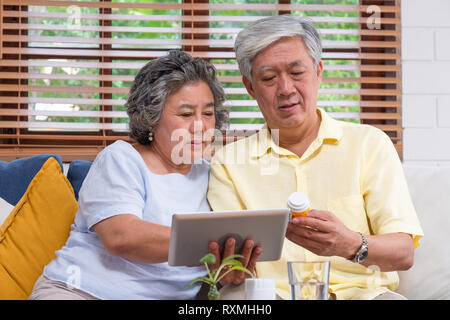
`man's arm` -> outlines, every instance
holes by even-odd
[[[294,218],[288,226],[286,237],[293,242],[314,253],[321,256],[339,256],[348,259],[352,259],[362,245],[362,239],[359,233],[351,230],[344,225],[335,215],[327,211],[311,210],[306,217],[302,217]],[[368,242],[368,255],[366,259],[362,264],[367,267],[372,266],[377,266],[380,271],[390,271],[407,270],[413,265],[414,253],[414,248],[411,235],[399,232],[379,235],[366,235]]]
[[[222,157],[217,152],[211,163],[208,192],[207,197],[209,204],[214,211],[233,210],[244,210],[246,209],[245,205],[239,196],[232,179],[223,163]]]

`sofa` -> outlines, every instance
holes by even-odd
[[[79,160],[64,165],[58,155],[40,155],[8,162],[0,162],[0,299],[26,299],[43,267],[55,257],[54,252],[64,244],[77,209],[78,192],[85,177],[90,168],[91,162]],[[399,272],[400,284],[397,291],[409,299],[450,299],[450,247],[448,243],[450,239],[450,207],[445,204],[450,188],[450,166],[424,165],[404,165],[404,170],[413,202],[422,225],[425,235],[415,253],[415,264],[409,271]],[[20,246],[26,246],[27,251]],[[28,239],[25,243],[22,238]]]
[[[415,252],[415,258],[413,267],[407,271],[399,272],[400,284],[396,291],[408,298],[416,300],[430,299],[437,300],[450,300],[450,207],[445,202],[450,199],[450,165],[430,165],[404,164],[403,167],[411,196],[424,232],[424,236],[420,241],[420,245]]]
[[[71,226],[78,208],[77,198],[79,189],[92,163],[85,161],[74,161],[69,165],[67,173],[64,175],[64,166],[60,157],[55,154],[43,154],[8,162],[0,161],[0,299],[25,299],[29,296],[36,280],[42,272],[43,267],[56,257],[55,252],[64,245],[69,235]]]

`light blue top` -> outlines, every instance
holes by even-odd
[[[92,226],[105,219],[122,213],[133,214],[146,221],[170,227],[173,213],[204,211],[211,211],[206,199],[209,174],[209,163],[194,164],[186,175],[175,173],[160,175],[151,172],[138,152],[127,142],[117,141],[98,154],[80,190],[79,207],[70,235],[64,247],[55,253],[57,257],[44,269],[44,275],[52,280],[64,282],[68,285],[77,288],[101,299],[193,299],[200,289],[200,284],[188,287],[188,283],[195,278],[206,274],[204,267],[172,267],[165,263],[150,264],[134,262],[108,253],[96,233],[92,230]]]

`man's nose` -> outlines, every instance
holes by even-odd
[[[289,96],[295,92],[295,88],[294,83],[290,77],[286,76],[281,76],[280,78],[279,76],[278,91],[278,95],[287,96]]]

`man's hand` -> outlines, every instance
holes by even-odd
[[[311,210],[306,217],[299,217],[293,218],[289,224],[286,232],[286,236],[289,240],[314,253],[320,256],[340,256],[346,258],[352,258],[362,244],[361,236],[356,232],[349,229],[332,213],[328,211]]]
[[[238,259],[242,264],[245,267],[251,272],[255,275],[256,262],[262,251],[262,248],[259,246],[254,247],[254,241],[247,239],[244,243],[243,247],[240,253],[244,257],[239,259]],[[246,278],[251,276],[241,271],[236,270],[229,273],[220,281],[222,285],[233,283],[234,285],[238,285],[244,282]],[[221,263],[221,259],[219,251],[219,246],[217,242],[214,241],[209,243],[209,249],[210,253],[214,254],[216,258],[216,262],[211,269],[218,268]],[[235,238],[228,238],[225,244],[224,252],[222,258],[225,258],[231,255],[236,253],[235,242]],[[223,270],[222,274],[227,271]]]

